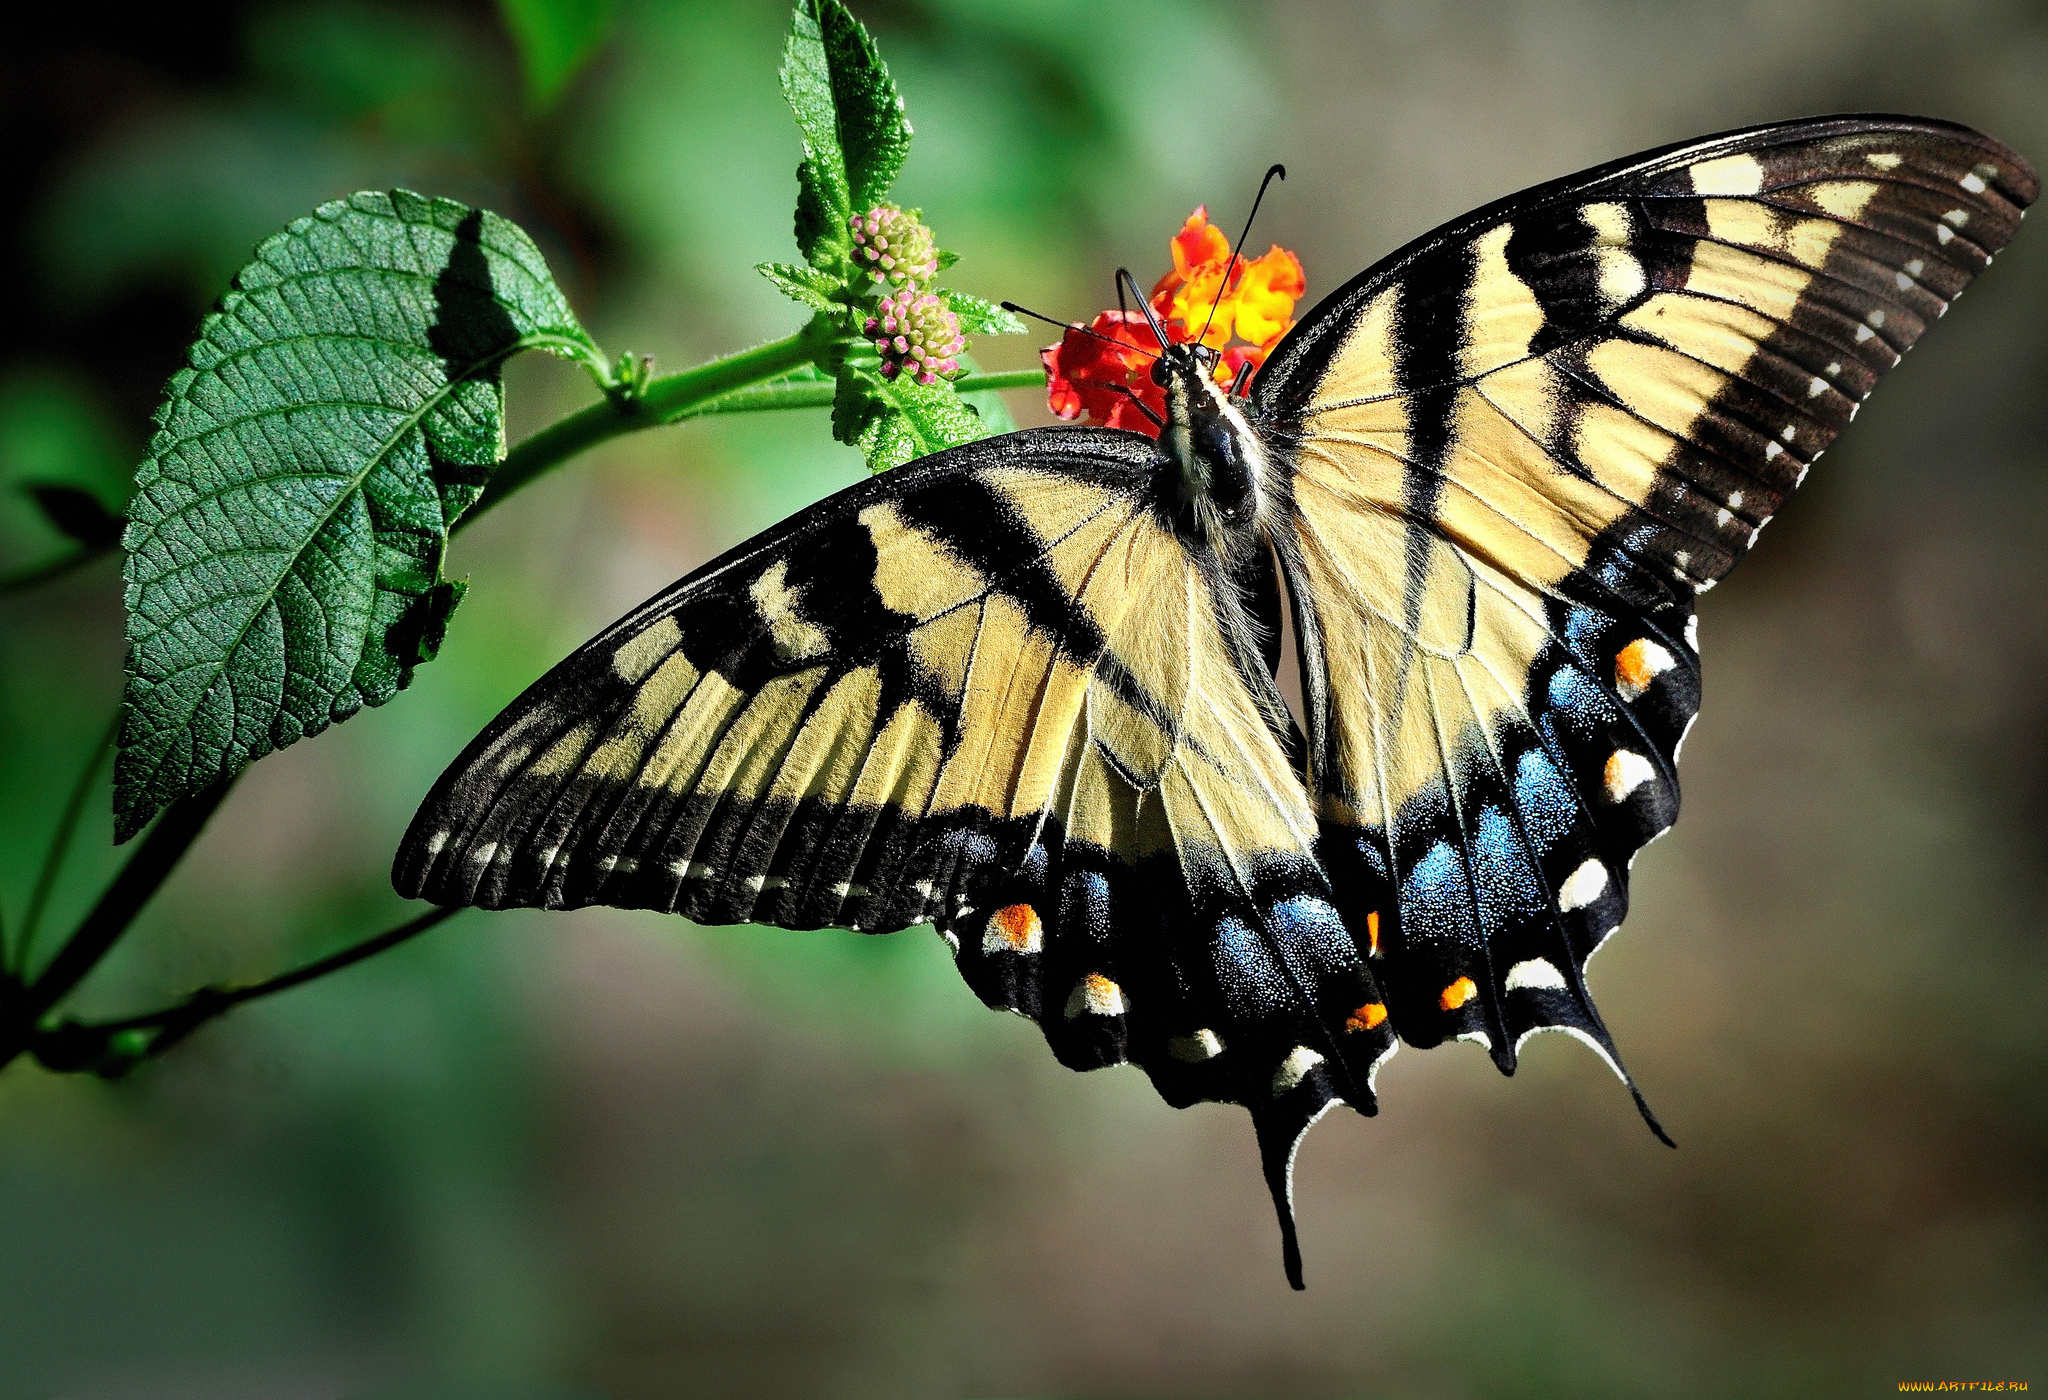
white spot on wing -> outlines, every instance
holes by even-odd
[[[1938,223],[1935,228],[1938,243],[1944,246],[1954,238],[1954,232],[1950,227]]]
[[[1941,216],[1943,221],[1959,229],[1965,226],[1969,218],[1969,212],[1959,208],[1948,211]]]
[[[1865,155],[1866,161],[1881,170],[1890,170],[1895,168],[1901,163],[1901,158],[1898,154],[1890,152],[1870,152]]]
[[[469,855],[469,861],[479,865],[486,865],[492,860],[498,849],[498,843],[493,841],[484,843],[473,849]]]
[[[1962,188],[1972,193],[1982,193],[1987,189],[1985,181],[1973,172],[1961,178],[1959,182]]]
[[[1766,444],[1765,451],[1766,461],[1773,460],[1785,451],[1779,442],[1774,441]]]
[[[1809,397],[1817,397],[1826,391],[1828,386],[1825,380],[1818,375],[1811,379],[1808,389]]]
[[[450,832],[446,830],[435,832],[428,840],[425,847],[425,856],[430,860],[437,855],[445,846],[450,836]]]
[[[1616,750],[1606,763],[1603,775],[1605,797],[1609,803],[1619,803],[1656,777],[1656,769],[1644,755],[1629,750]]]
[[[1277,1097],[1289,1091],[1298,1085],[1310,1069],[1324,1061],[1324,1056],[1309,1047],[1299,1045],[1291,1050],[1275,1071],[1271,1084],[1273,1094]]]
[[[1558,894],[1558,907],[1561,912],[1570,912],[1587,906],[1598,900],[1608,887],[1609,877],[1605,866],[1597,859],[1588,859],[1565,880]]]
[[[1685,642],[1697,654],[1699,646],[1698,639],[1698,619],[1696,613],[1688,616],[1684,631]]]
[[[1505,980],[1505,990],[1512,991],[1526,989],[1565,989],[1567,985],[1566,979],[1555,965],[1544,959],[1531,959],[1517,963],[1511,967]]]
[[[1875,333],[1869,326],[1860,324],[1856,327],[1855,336],[1857,343],[1863,343],[1873,338]]]
[[[1211,1029],[1202,1028],[1187,1036],[1171,1038],[1168,1043],[1168,1051],[1175,1059],[1188,1063],[1197,1063],[1213,1058],[1223,1052],[1224,1045],[1220,1037]]]

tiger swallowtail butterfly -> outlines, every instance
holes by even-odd
[[[839,492],[697,570],[604,631],[533,685],[471,744],[425,799],[395,861],[398,891],[449,905],[657,908],[705,923],[891,931],[932,923],[983,1001],[1030,1016],[1068,1067],[1137,1063],[1171,1105],[1229,1100],[1250,1109],[1294,1287],[1302,1284],[1291,1202],[1292,1158],[1309,1125],[1335,1103],[1375,1113],[1374,1077],[1398,1046],[1474,1041],[1508,1074],[1529,1035],[1556,1029],[1587,1043],[1634,1089],[1587,990],[1586,962],[1623,919],[1632,856],[1677,816],[1676,758],[1700,700],[1695,600],[1733,567],[1881,378],[2013,234],[2039,183],[2015,154],[1965,127],[1911,117],[1851,116],[1773,124],[1658,149],[1516,194],[1423,236],[1329,295],[1284,338],[1239,401],[1217,387],[1204,352],[1174,345],[1158,361],[1169,409],[1161,437],[1087,426],[1024,430],[940,452]],[[1295,725],[1276,685],[1282,607],[1298,641],[1302,722]]]

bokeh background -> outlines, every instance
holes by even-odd
[[[1289,1293],[1242,1111],[1166,1108],[1134,1071],[1068,1074],[1026,1022],[982,1010],[933,936],[704,929],[650,915],[464,914],[414,946],[231,1017],[126,1082],[0,1073],[0,1398],[968,1396],[1856,1396],[1915,1379],[2048,1380],[2048,919],[2048,393],[2048,232],[2023,235],[1883,388],[1733,581],[1703,601],[1708,706],[1685,754],[1686,820],[1635,866],[1635,913],[1593,974],[1610,1026],[1682,1150],[1657,1146],[1600,1064],[1563,1037],[1535,1041],[1513,1082],[1463,1046],[1401,1056],[1382,1077],[1383,1116],[1332,1115],[1304,1146],[1297,1184],[1311,1290]],[[552,106],[536,105],[493,6],[309,1],[17,15],[0,58],[6,339],[0,350],[0,571],[60,552],[17,488],[25,480],[73,480],[116,505],[192,327],[259,237],[330,196],[396,184],[494,207],[533,232],[598,340],[674,367],[791,331],[799,314],[748,269],[789,256],[796,139],[775,84],[786,11],[773,0],[618,5],[613,34]],[[1209,0],[873,0],[855,6],[882,41],[920,133],[900,190],[962,255],[953,285],[1078,316],[1102,306],[1118,262],[1156,276],[1177,223],[1201,201],[1233,229],[1265,164],[1289,164],[1257,235],[1299,250],[1315,297],[1414,234],[1513,188],[1664,141],[1767,119],[1858,108],[1941,114],[2048,157],[2048,7],[2011,0],[1224,4]],[[385,871],[413,804],[470,735],[552,661],[657,586],[863,471],[817,413],[697,423],[604,446],[465,533],[451,562],[473,585],[440,658],[394,703],[258,765],[74,1010],[132,1012],[207,981],[278,971],[404,918]],[[62,799],[121,684],[118,568],[111,562],[0,604],[0,903],[17,916]],[[509,384],[514,438],[591,398],[572,370],[521,362]],[[115,866],[102,792],[51,911],[61,933]],[[1033,363],[1023,337],[978,347],[993,368]]]

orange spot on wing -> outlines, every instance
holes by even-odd
[[[1461,976],[1444,989],[1440,998],[1440,1004],[1443,1010],[1448,1011],[1456,1010],[1477,995],[1477,987],[1471,978]]]
[[[1042,944],[1042,924],[1033,907],[1027,904],[1014,904],[999,909],[992,917],[992,923],[1003,939],[1019,952],[1036,951]]]
[[[1367,928],[1369,944],[1369,954],[1376,957],[1380,952],[1379,933],[1379,913],[1375,910],[1369,912],[1367,918]]]
[[[1344,1028],[1348,1032],[1368,1031],[1375,1028],[1387,1019],[1387,1009],[1382,1003],[1369,1003],[1359,1006],[1348,1018]]]

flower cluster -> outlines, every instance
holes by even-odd
[[[957,315],[930,289],[939,269],[936,241],[916,213],[885,203],[850,218],[853,263],[869,273],[881,299],[863,327],[882,359],[881,374],[889,380],[906,374],[914,382],[928,385],[963,373],[958,357],[966,350]]]
[[[1254,372],[1293,323],[1293,310],[1307,288],[1297,255],[1276,245],[1260,258],[1232,260],[1227,235],[1210,223],[1204,206],[1195,210],[1169,244],[1174,267],[1155,284],[1148,302],[1172,343],[1200,342],[1220,352],[1215,378],[1227,386],[1247,364]],[[1162,347],[1142,313],[1105,310],[1084,330],[1071,328],[1061,342],[1040,352],[1048,373],[1048,403],[1054,413],[1067,420],[1086,416],[1106,426],[1132,428],[1156,437],[1159,429],[1138,404],[1164,417],[1164,390],[1151,381],[1150,365]]]
[[[932,234],[915,213],[885,203],[850,219],[855,261],[869,271],[876,285],[901,289],[928,285],[938,272],[937,249]]]
[[[903,373],[919,384],[932,384],[939,378],[956,376],[962,370],[957,358],[966,348],[957,317],[937,295],[906,290],[880,302],[876,314],[865,321],[865,330],[883,359],[882,376],[892,379]]]

